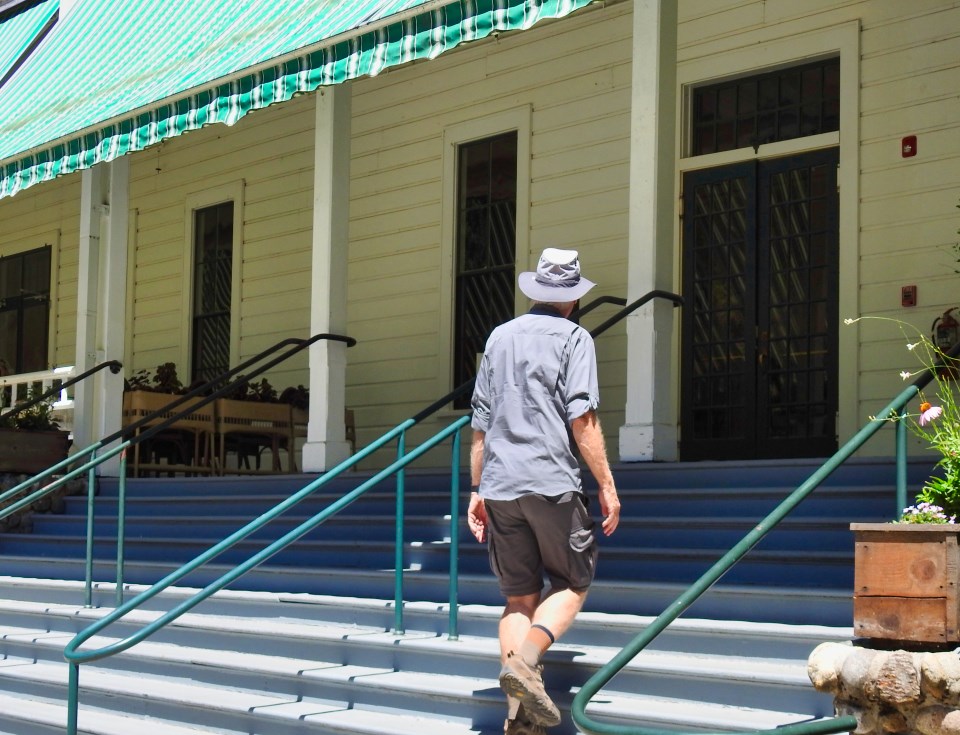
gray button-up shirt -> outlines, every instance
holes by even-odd
[[[549,308],[535,307],[529,313],[497,327],[489,337],[479,369],[472,400],[472,428],[485,432],[482,475],[479,493],[484,499],[507,500],[534,493],[550,496],[581,490],[580,467],[572,449],[571,422],[600,404],[594,343],[588,332]]]

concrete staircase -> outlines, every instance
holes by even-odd
[[[499,667],[496,632],[501,602],[484,553],[461,526],[460,637],[448,641],[449,478],[428,472],[409,472],[407,506],[405,635],[393,635],[393,483],[382,484],[320,528],[138,646],[124,653],[81,668],[81,733],[251,733],[403,733],[436,735],[501,732],[505,706],[495,678]],[[819,642],[851,637],[852,542],[849,521],[887,520],[894,513],[892,464],[863,460],[846,465],[603,690],[588,711],[608,722],[693,731],[764,729],[832,714],[831,701],[813,690],[806,677],[806,657]],[[564,712],[564,723],[550,732],[575,733],[567,710],[578,687],[816,468],[810,462],[749,464],[632,465],[615,468],[625,511],[620,530],[603,544],[597,583],[575,627],[546,657],[546,681]],[[102,480],[96,507],[95,606],[83,608],[85,499],[69,498],[63,515],[35,516],[32,535],[0,535],[0,666],[0,735],[63,733],[67,670],[61,651],[73,635],[112,609],[115,591],[116,480]],[[126,599],[301,487],[312,477],[134,480],[128,485]],[[229,568],[366,478],[358,472],[320,491],[269,527],[107,630],[84,647],[93,648],[126,637]]]

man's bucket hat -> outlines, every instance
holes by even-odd
[[[522,272],[518,277],[518,285],[523,294],[534,301],[560,303],[577,301],[597,284],[581,276],[578,251],[546,248],[541,255],[535,272]]]

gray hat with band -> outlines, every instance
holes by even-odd
[[[547,248],[542,253],[535,272],[522,272],[518,277],[518,285],[522,293],[534,301],[563,303],[575,301],[581,298],[597,284],[581,276],[578,252],[574,250],[562,250],[554,248]]]

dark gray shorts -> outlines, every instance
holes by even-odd
[[[508,501],[486,500],[489,560],[492,570],[499,580],[501,592],[506,596],[527,595],[542,591],[544,573],[548,577],[553,589],[586,590],[593,581],[598,550],[593,530],[595,525],[579,493],[569,492],[559,496],[530,495]]]

